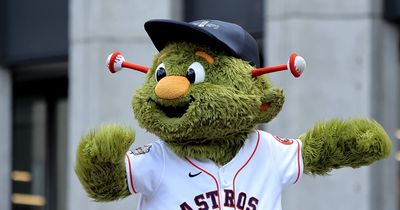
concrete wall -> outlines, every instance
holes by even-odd
[[[11,209],[10,194],[11,196],[11,181],[10,177],[11,173],[11,166],[12,162],[11,155],[11,151],[12,146],[11,141],[11,134],[12,120],[11,122],[12,110],[11,106],[12,102],[12,97],[11,93],[12,89],[11,73],[6,69],[0,68],[0,146],[0,187],[1,191],[0,196],[0,209],[4,209],[6,210]]]
[[[137,197],[133,196],[122,201],[107,203],[95,203],[88,198],[82,188],[73,170],[75,163],[76,149],[81,135],[105,122],[117,122],[132,126],[136,131],[136,145],[142,145],[155,139],[138,126],[131,111],[131,97],[136,89],[141,85],[145,78],[144,74],[127,70],[114,75],[108,72],[105,64],[108,54],[119,49],[124,55],[127,60],[143,65],[149,66],[156,50],[144,30],[143,25],[147,20],[155,18],[179,18],[180,1],[151,0],[147,1],[132,0],[104,1],[93,0],[89,1],[70,0],[70,16],[69,87],[69,125],[68,170],[67,209],[71,210],[82,209],[88,210],[101,209],[107,210],[112,209],[135,209]]]
[[[399,37],[398,28],[379,19],[373,21],[373,53],[371,63],[373,69],[372,74],[373,82],[373,86],[371,95],[372,115],[376,120],[382,124],[390,136],[394,139],[392,153],[388,160],[382,161],[372,166],[371,175],[371,203],[371,209],[385,209],[395,210],[399,209],[399,194],[398,190],[399,186],[398,180],[399,174],[398,172],[399,162],[395,160],[395,152],[399,149],[398,141],[395,137],[396,130],[400,128],[400,113],[399,109],[400,105],[400,87],[399,83],[400,75],[399,68],[400,64],[399,55]]]
[[[387,85],[377,87],[383,80],[376,81],[377,60],[385,59],[378,54],[386,51],[385,46],[397,41],[396,32],[383,22],[380,17],[381,2],[372,0],[337,1],[325,0],[267,0],[265,9],[266,13],[265,30],[265,49],[266,61],[268,65],[279,64],[286,61],[290,53],[295,51],[302,55],[307,60],[307,70],[300,79],[294,79],[288,72],[271,75],[273,85],[281,87],[286,91],[286,102],[282,112],[268,127],[270,132],[282,136],[295,137],[314,125],[315,121],[338,117],[342,118],[363,116],[378,119],[383,113],[378,111],[375,92],[375,88],[382,88],[379,93],[385,92]],[[356,170],[350,169],[343,169],[334,171],[331,176],[321,177],[303,176],[301,182],[289,188],[284,194],[283,209],[313,210],[354,209],[395,209],[396,195],[394,190],[395,186],[388,188],[386,194],[391,194],[384,202],[379,194],[387,189],[376,189],[375,180],[384,176],[390,180],[382,181],[380,186],[386,186],[396,180],[395,173],[397,168],[392,157],[376,165],[383,164],[394,167],[384,169],[391,171],[386,175],[376,173],[378,166],[360,168]],[[391,56],[390,64],[384,68],[385,72],[394,70],[389,68],[397,62],[398,58]],[[399,115],[391,115],[385,125],[395,120]],[[386,129],[391,133],[396,124]],[[378,32],[377,27],[384,30],[387,35],[383,35],[383,31]],[[387,38],[387,41],[378,41],[377,38]],[[389,92],[398,95],[398,89]],[[389,104],[392,113],[396,108]],[[385,208],[373,208],[382,206],[386,202]],[[388,51],[393,52],[392,46]],[[387,103],[391,101],[386,97]]]

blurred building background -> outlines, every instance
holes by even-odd
[[[274,86],[283,87],[287,97],[283,110],[273,122],[265,126],[269,132],[282,136],[295,137],[308,129],[318,120],[337,117],[343,118],[362,116],[373,118],[382,124],[393,139],[393,153],[387,160],[355,170],[351,169],[336,170],[330,176],[322,177],[303,176],[302,181],[284,192],[283,209],[312,210],[399,210],[399,169],[398,140],[400,136],[400,116],[399,109],[400,97],[399,38],[400,2],[396,0],[246,0],[192,1],[170,0],[42,0],[38,1],[18,0],[0,0],[0,210],[110,210],[135,209],[137,197],[131,197],[121,201],[108,203],[95,203],[86,196],[74,173],[75,152],[81,135],[105,122],[120,122],[134,127],[137,133],[136,146],[152,141],[156,138],[138,127],[131,111],[130,102],[132,94],[142,83],[145,76],[137,72],[122,72],[113,76],[105,69],[105,59],[109,53],[119,49],[133,62],[149,66],[153,55],[157,52],[143,28],[144,21],[156,18],[166,18],[180,20],[190,20],[207,18],[224,20],[240,24],[256,38],[260,47],[264,66],[285,63],[288,56],[293,50],[305,57],[308,63],[307,70],[300,79],[295,79],[288,73],[276,73],[270,76]]]

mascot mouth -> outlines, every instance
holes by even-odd
[[[191,103],[195,100],[193,96],[190,96],[190,101],[181,103],[176,105],[164,105],[155,101],[151,99],[156,105],[157,109],[158,109],[164,113],[167,117],[172,118],[179,118],[183,116],[187,111]]]

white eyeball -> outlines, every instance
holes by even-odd
[[[188,67],[187,71],[186,76],[190,83],[199,83],[204,81],[205,79],[205,71],[203,65],[198,62],[194,62]]]
[[[164,63],[160,63],[157,67],[155,71],[155,80],[158,82],[159,81],[166,76],[166,71]]]

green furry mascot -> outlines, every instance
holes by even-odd
[[[188,23],[166,20],[152,20],[145,23],[146,30],[159,52],[154,58],[152,66],[148,68],[127,62],[118,52],[109,56],[109,68],[113,73],[124,67],[131,68],[147,73],[147,78],[143,85],[133,96],[132,105],[135,116],[141,126],[160,138],[153,143],[129,152],[130,146],[134,143],[135,135],[132,129],[115,124],[105,125],[83,136],[77,152],[76,173],[89,197],[97,201],[109,201],[121,199],[132,194],[141,193],[138,209],[158,210],[173,209],[189,210],[200,209],[204,210],[212,209],[281,210],[281,192],[285,186],[298,182],[302,174],[326,175],[333,169],[344,167],[355,168],[371,164],[388,156],[391,150],[391,141],[382,127],[374,121],[366,119],[330,120],[320,122],[296,139],[281,138],[256,129],[257,124],[270,122],[280,111],[284,102],[283,90],[271,87],[269,80],[263,74],[279,70],[289,69],[297,78],[305,67],[305,61],[295,54],[291,56],[287,65],[263,68],[259,68],[259,55],[256,42],[249,34],[238,25],[215,20],[201,20]]]

